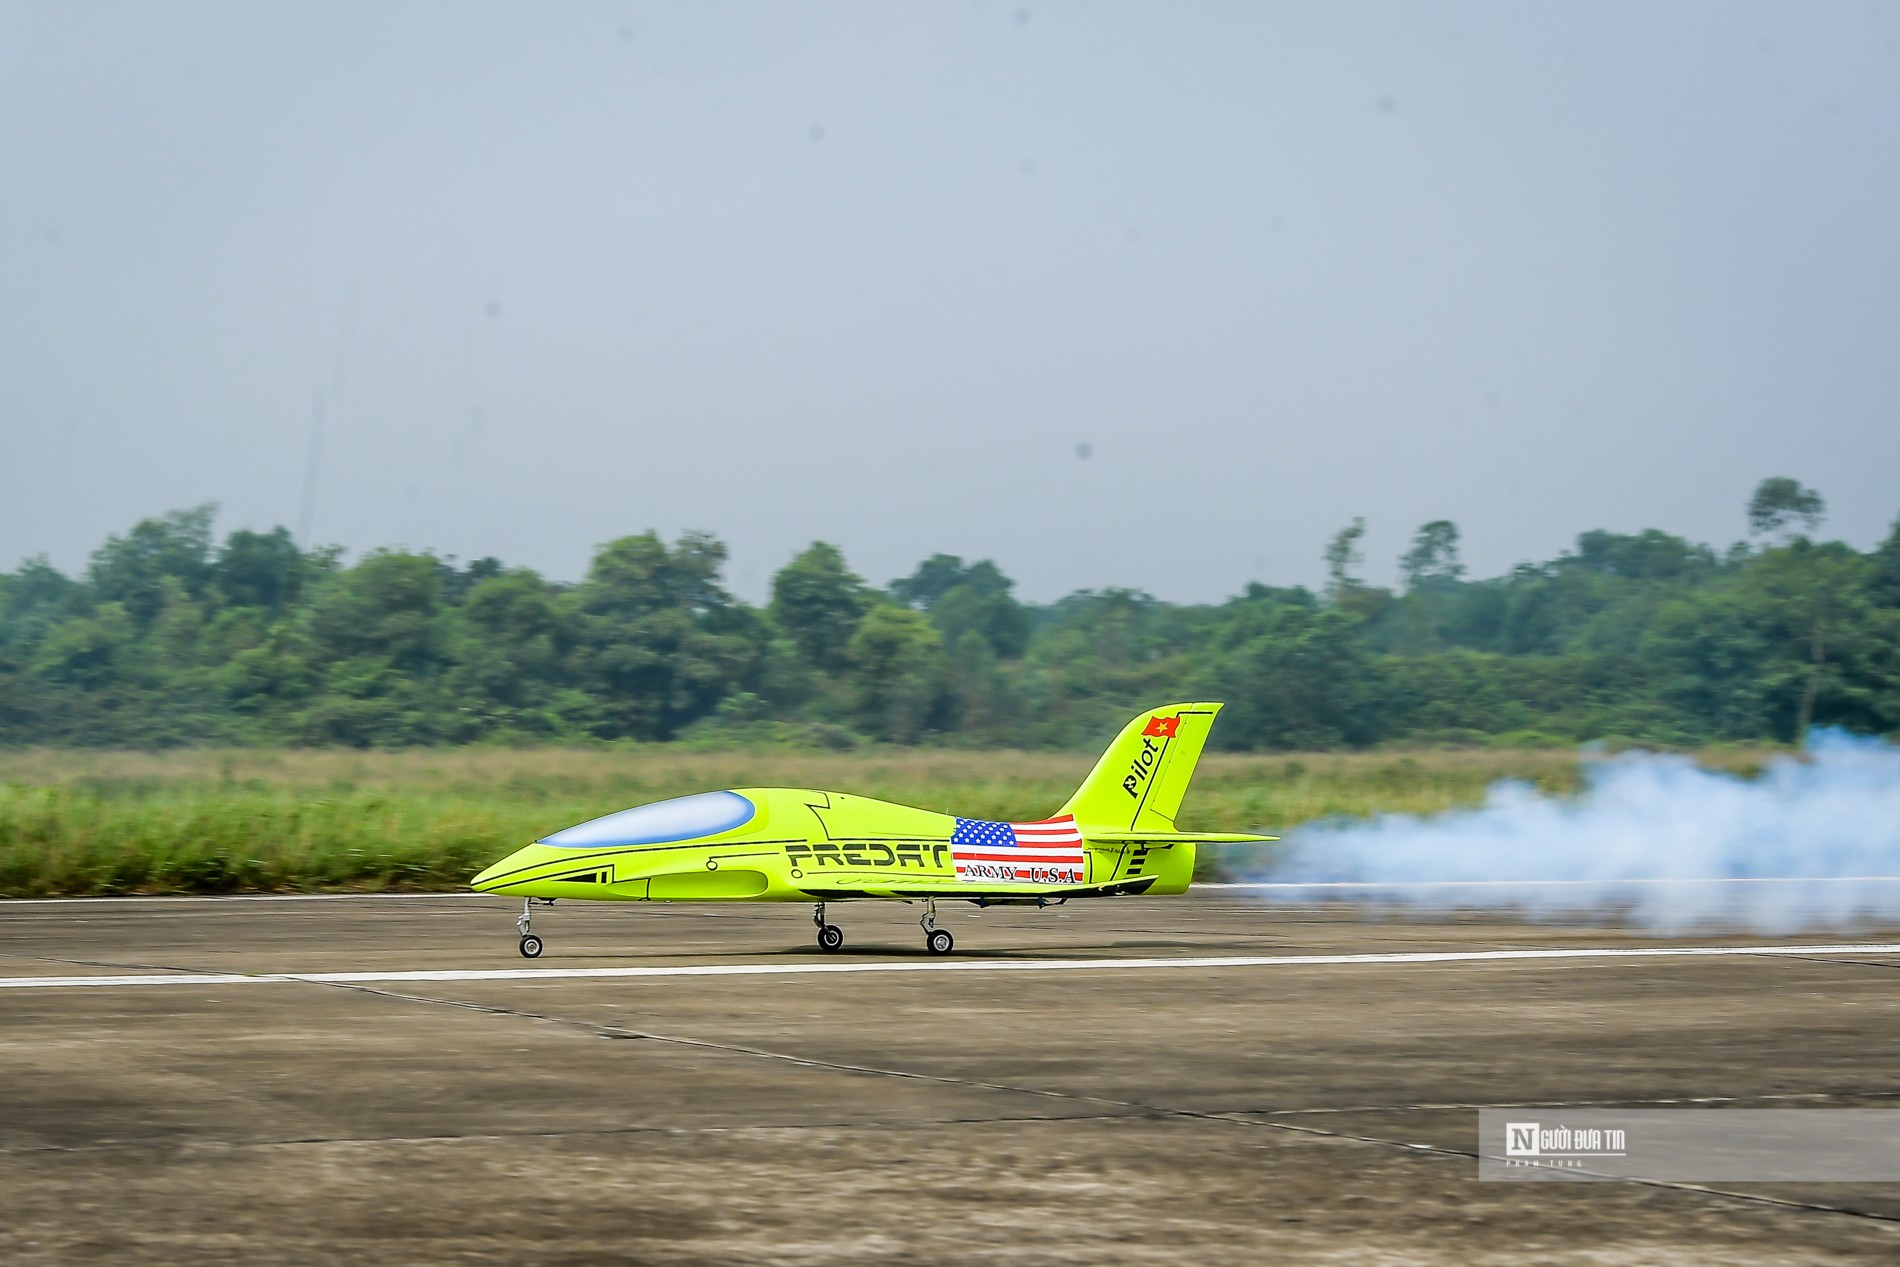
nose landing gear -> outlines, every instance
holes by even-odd
[[[518,952],[525,958],[534,959],[540,957],[544,948],[543,940],[530,932],[531,910],[536,899],[526,898],[521,916],[515,921],[519,932]],[[551,905],[552,901],[544,900],[544,904]]]
[[[844,934],[840,928],[825,922],[825,903],[816,903],[813,919],[817,929],[817,943],[823,951],[834,952],[840,949],[844,942]]]

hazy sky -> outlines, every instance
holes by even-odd
[[[1658,527],[1723,544],[1742,535],[1744,499],[1763,475],[1792,475],[1827,495],[1831,532],[1870,546],[1900,511],[1900,4],[678,4],[31,4],[0,2],[0,568],[42,551],[68,570],[139,517],[215,499],[223,528],[299,524],[314,421],[323,419],[312,537],[359,550],[389,543],[506,560],[577,580],[595,544],[632,531],[707,528],[732,546],[732,586],[755,600],[794,551],[823,537],[879,582],[937,550],[995,559],[1030,598],[1125,584],[1174,600],[1219,600],[1247,583],[1316,582],[1324,540],[1356,514],[1369,520],[1367,575],[1383,582],[1419,522],[1454,518],[1476,574],[1555,554],[1584,529]]]

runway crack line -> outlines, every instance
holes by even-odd
[[[1857,959],[1810,956],[1781,956],[1798,962],[1832,964],[1838,963],[1850,966],[1860,966],[1891,971],[1900,970],[1900,963],[1871,961]]]
[[[930,1082],[962,1087],[1101,1104],[1165,1115],[1171,1110],[1139,1103],[917,1072],[845,1063],[698,1038],[625,1028],[470,1001],[416,995],[346,982],[312,981],[306,983],[361,992],[395,1000],[459,1008],[483,1013],[544,1022],[593,1033],[599,1037],[618,1040],[642,1040],[753,1057],[804,1067],[890,1078]]]
[[[312,984],[355,990],[396,1000],[461,1008],[488,1014],[535,1020],[592,1032],[604,1038],[640,1040],[741,1055],[804,1067],[1039,1097],[1132,1110],[1135,1116],[1205,1121],[1365,1144],[1414,1154],[1482,1162],[1488,1155],[1475,1151],[1397,1140],[1280,1121],[1265,1121],[1231,1112],[1183,1109],[1107,1097],[812,1058],[731,1043],[610,1026],[469,1001],[406,994],[346,982],[307,981]],[[1900,1227],[1900,1216],[1848,1207],[1718,1188],[1687,1182],[1637,1178],[1621,1180],[1636,1185],[1800,1211],[1841,1215]]]
[[[169,964],[129,963],[78,959],[40,955],[31,957],[34,961],[39,962],[92,967],[187,974],[197,974],[202,970]]]

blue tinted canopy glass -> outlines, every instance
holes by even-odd
[[[575,848],[662,843],[713,835],[739,827],[752,819],[757,811],[750,800],[732,791],[717,791],[652,803],[618,812],[559,831],[537,842],[546,845]]]

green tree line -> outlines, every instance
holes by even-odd
[[[1765,480],[1748,506],[1750,538],[1721,552],[1663,532],[1584,532],[1571,552],[1490,579],[1467,579],[1453,522],[1424,524],[1399,562],[1404,582],[1393,590],[1360,580],[1362,520],[1342,529],[1325,549],[1329,581],[1320,591],[1255,584],[1221,605],[1174,605],[1129,589],[1078,592],[1048,605],[1023,603],[995,564],[938,554],[882,589],[854,573],[837,547],[816,542],[776,573],[763,608],[737,600],[721,584],[726,548],[709,534],[627,536],[599,547],[580,583],[562,583],[488,557],[465,565],[427,553],[379,549],[350,564],[338,548],[301,549],[284,528],[215,535],[210,505],[145,520],[101,545],[78,578],[35,558],[0,576],[0,743],[138,747],[189,744],[407,745],[494,742],[659,741],[1087,746],[1143,703],[1196,696],[1230,702],[1217,742],[1244,749],[1334,749],[1400,743],[1792,741],[1822,723],[1883,735],[1900,732],[1900,524],[1873,552],[1815,538],[1823,502],[1792,480]]]

